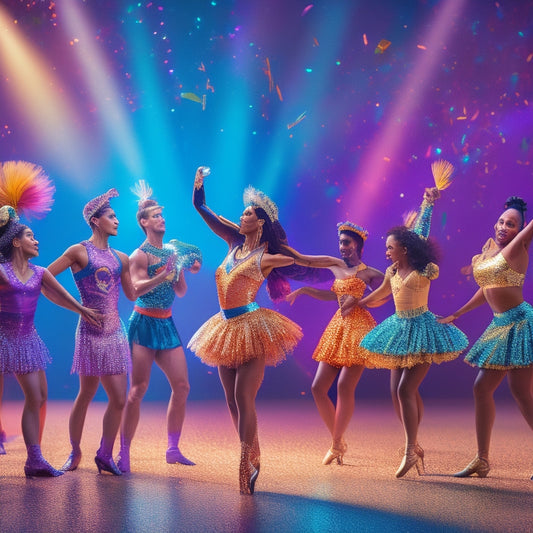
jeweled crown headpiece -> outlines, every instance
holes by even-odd
[[[84,207],[83,212],[83,216],[86,222],[86,223],[90,225],[90,221],[93,216],[104,206],[109,203],[109,199],[114,197],[118,197],[119,195],[118,191],[114,188],[111,188],[105,193],[94,198],[87,203]]]
[[[278,220],[278,209],[276,205],[267,195],[251,186],[248,186],[244,191],[243,197],[244,207],[260,207],[265,211],[271,222],[274,222]]]
[[[361,237],[364,242],[368,237],[368,231],[360,226],[349,221],[344,221],[346,222],[341,222],[337,224],[338,233],[339,237],[342,231],[349,231],[355,233]]]

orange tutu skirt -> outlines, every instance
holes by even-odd
[[[267,366],[275,366],[285,359],[294,349],[303,336],[300,326],[278,312],[265,308],[260,308],[226,320],[220,312],[213,316],[198,329],[189,342],[188,347],[206,364],[212,366],[223,366],[235,368],[255,358],[263,358]]]

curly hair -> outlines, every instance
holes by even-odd
[[[521,225],[520,230],[524,229],[525,223],[525,213],[527,210],[527,204],[521,197],[515,196],[510,196],[506,201],[504,205],[504,209],[514,209],[518,211],[521,217]]]
[[[21,223],[16,220],[12,219],[7,224],[0,228],[0,263],[8,262],[11,261],[14,247],[13,246],[13,240],[16,238],[21,238],[23,233],[28,227],[27,225]]]
[[[406,248],[407,252],[407,259],[409,264],[417,271],[423,271],[429,263],[439,263],[440,252],[435,242],[430,239],[426,240],[422,238],[417,234],[403,226],[392,227],[387,233],[387,236],[392,236],[401,246]]]

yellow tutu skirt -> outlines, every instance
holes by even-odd
[[[336,367],[360,365],[365,365],[365,355],[366,351],[359,346],[360,342],[365,335],[376,326],[376,322],[369,312],[365,309],[356,307],[349,315],[343,318],[339,309],[332,318],[321,337],[317,346],[313,354],[313,359],[319,362],[323,362]]]
[[[189,342],[188,347],[206,364],[212,366],[223,366],[235,368],[255,358],[263,358],[267,366],[275,366],[285,359],[294,349],[303,336],[299,325],[277,312],[266,308],[260,308],[233,318],[225,319],[220,312],[213,316],[198,329]]]

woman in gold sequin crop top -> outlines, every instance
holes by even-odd
[[[474,386],[477,443],[478,449],[476,456],[465,469],[457,473],[456,477],[465,477],[475,474],[484,478],[490,469],[488,460],[492,427],[495,416],[494,393],[506,375],[514,398],[529,426],[533,429],[533,401],[532,388],[533,382],[533,307],[523,300],[523,286],[529,258],[528,251],[533,235],[533,222],[525,224],[526,203],[520,198],[512,197],[507,200],[504,211],[494,226],[495,236],[487,241],[481,253],[472,259],[472,271],[479,288],[472,298],[456,312],[441,321],[450,322],[486,302],[492,309],[494,316],[490,324],[465,357],[465,362],[479,369]]]
[[[285,298],[292,304],[299,295],[307,295],[320,300],[337,300],[339,307],[323,333],[313,354],[313,359],[319,362],[312,386],[312,393],[319,412],[332,437],[332,444],[323,460],[323,464],[329,464],[335,460],[341,465],[347,448],[344,435],[354,411],[354,396],[356,387],[364,369],[365,359],[359,346],[360,340],[377,324],[370,313],[356,304],[367,288],[376,289],[383,279],[383,273],[361,262],[361,255],[368,232],[359,226],[348,221],[338,224],[339,251],[342,259],[332,258],[335,264],[329,268],[336,277],[330,291],[309,286],[300,287]],[[328,394],[337,376],[337,401],[335,405]]]
[[[438,363],[455,359],[468,343],[465,335],[455,327],[438,323],[435,315],[427,309],[430,282],[438,277],[438,268],[435,263],[436,253],[428,239],[433,202],[440,196],[437,189],[427,189],[413,230],[403,226],[389,230],[386,242],[386,257],[393,263],[387,269],[383,283],[378,289],[359,301],[360,305],[376,306],[388,295],[393,294],[396,312],[370,331],[361,341],[361,347],[366,350],[367,366],[391,369],[391,393],[395,410],[402,422],[405,433],[405,454],[395,477],[402,477],[415,465],[420,474],[423,469],[424,452],[417,442],[418,428],[423,412],[423,405],[419,387],[433,362]]]
[[[230,413],[241,443],[241,459],[239,471],[240,492],[247,494],[253,493],[259,470],[259,448],[255,399],[263,378],[265,365],[276,365],[292,352],[302,336],[300,327],[286,317],[270,309],[260,307],[255,300],[255,296],[262,283],[267,279],[271,298],[284,294],[280,287],[283,277],[274,269],[295,265],[295,258],[281,253],[281,245],[286,243],[285,233],[278,220],[278,211],[276,206],[266,195],[252,187],[246,189],[244,195],[245,208],[237,225],[217,215],[206,206],[203,180],[207,171],[202,166],[196,172],[193,199],[194,206],[213,232],[226,241],[230,250],[216,273],[217,292],[219,297],[220,311],[204,323],[193,336],[188,345],[204,363],[217,367]],[[321,259],[317,258],[318,267]]]

